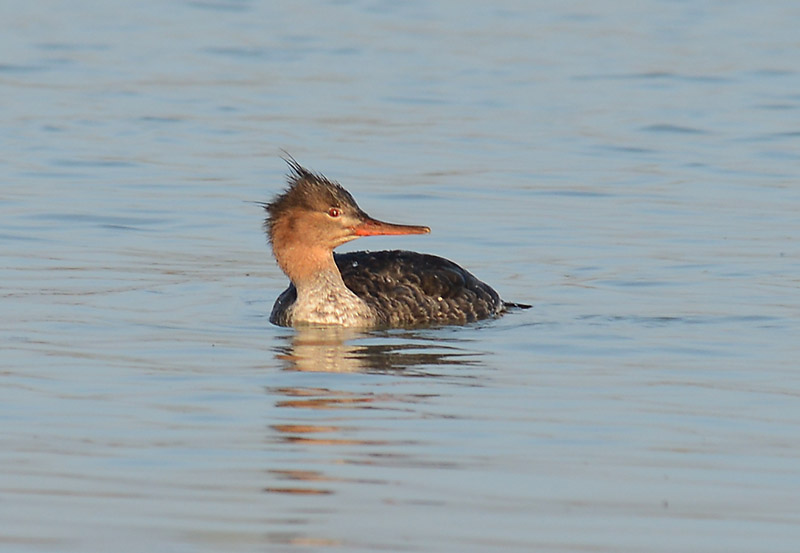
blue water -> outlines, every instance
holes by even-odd
[[[0,349],[0,549],[11,551],[357,551],[794,552],[800,539],[800,277],[800,64],[796,51],[800,9],[794,2],[438,2],[86,2],[11,3],[0,7]],[[533,309],[466,327],[365,332],[278,329],[267,321],[272,303],[287,282],[269,255],[259,206],[284,186],[282,150],[347,187],[367,212],[379,219],[432,226],[430,236],[368,238],[342,249],[402,248],[444,255],[490,283],[508,300],[535,304]]]

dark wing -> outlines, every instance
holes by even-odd
[[[503,303],[498,294],[492,288],[458,265],[441,257],[405,251],[380,251],[335,254],[335,260],[346,286],[380,313],[383,326],[408,326],[424,324],[462,324],[497,315],[503,310]]]
[[[296,301],[297,293],[295,286],[290,283],[289,287],[281,293],[275,302],[270,317],[270,322],[280,326],[292,326],[288,316],[288,308]]]

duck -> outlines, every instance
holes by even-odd
[[[511,309],[531,307],[524,304],[503,301],[493,288],[453,261],[434,255],[402,250],[335,253],[336,248],[357,238],[381,235],[415,235],[431,233],[428,226],[389,223],[373,218],[361,209],[351,194],[338,183],[305,168],[288,156],[287,188],[267,203],[261,203],[267,214],[264,226],[275,260],[291,284],[277,297],[269,320],[278,326],[331,325],[355,328],[401,328],[438,325],[462,325],[499,316]]]

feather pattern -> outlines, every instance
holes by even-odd
[[[395,250],[370,252],[362,251],[333,255],[346,287],[371,308],[376,326],[387,327],[403,327],[436,324],[463,324],[499,315],[504,311],[504,304],[495,290],[455,263],[437,256],[406,251]],[[281,315],[290,312],[297,295],[293,284],[278,297],[270,320],[275,324],[292,325]]]

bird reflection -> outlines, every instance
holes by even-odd
[[[342,485],[350,486],[356,483],[387,484],[379,481],[332,476],[325,471],[297,467],[306,457],[319,458],[320,452],[326,453],[328,468],[357,464],[384,464],[392,462],[413,465],[420,463],[408,450],[419,444],[394,439],[372,423],[373,417],[366,419],[355,413],[347,415],[348,411],[370,410],[403,413],[417,410],[410,405],[429,401],[433,396],[423,389],[410,393],[379,393],[375,387],[354,387],[351,379],[327,378],[327,387],[309,386],[287,386],[271,388],[267,391],[278,399],[275,404],[279,411],[270,427],[271,441],[285,447],[295,461],[294,466],[273,467],[269,472],[274,483],[264,489],[266,493],[303,496],[322,496],[334,494]],[[276,356],[285,371],[312,372],[385,374],[420,377],[439,377],[436,367],[449,366],[473,367],[481,364],[479,354],[464,348],[465,340],[435,331],[361,331],[339,327],[304,327],[280,338],[285,341],[275,349]],[[458,376],[456,372],[448,377],[470,379],[469,375]]]
[[[290,343],[278,346],[276,355],[283,363],[284,369],[311,372],[349,372],[392,373],[411,372],[416,376],[433,375],[432,367],[446,365],[475,366],[479,364],[475,352],[466,351],[460,348],[456,339],[445,339],[439,335],[433,341],[413,331],[395,332],[366,332],[339,327],[312,326],[297,329],[295,333],[282,337]]]

